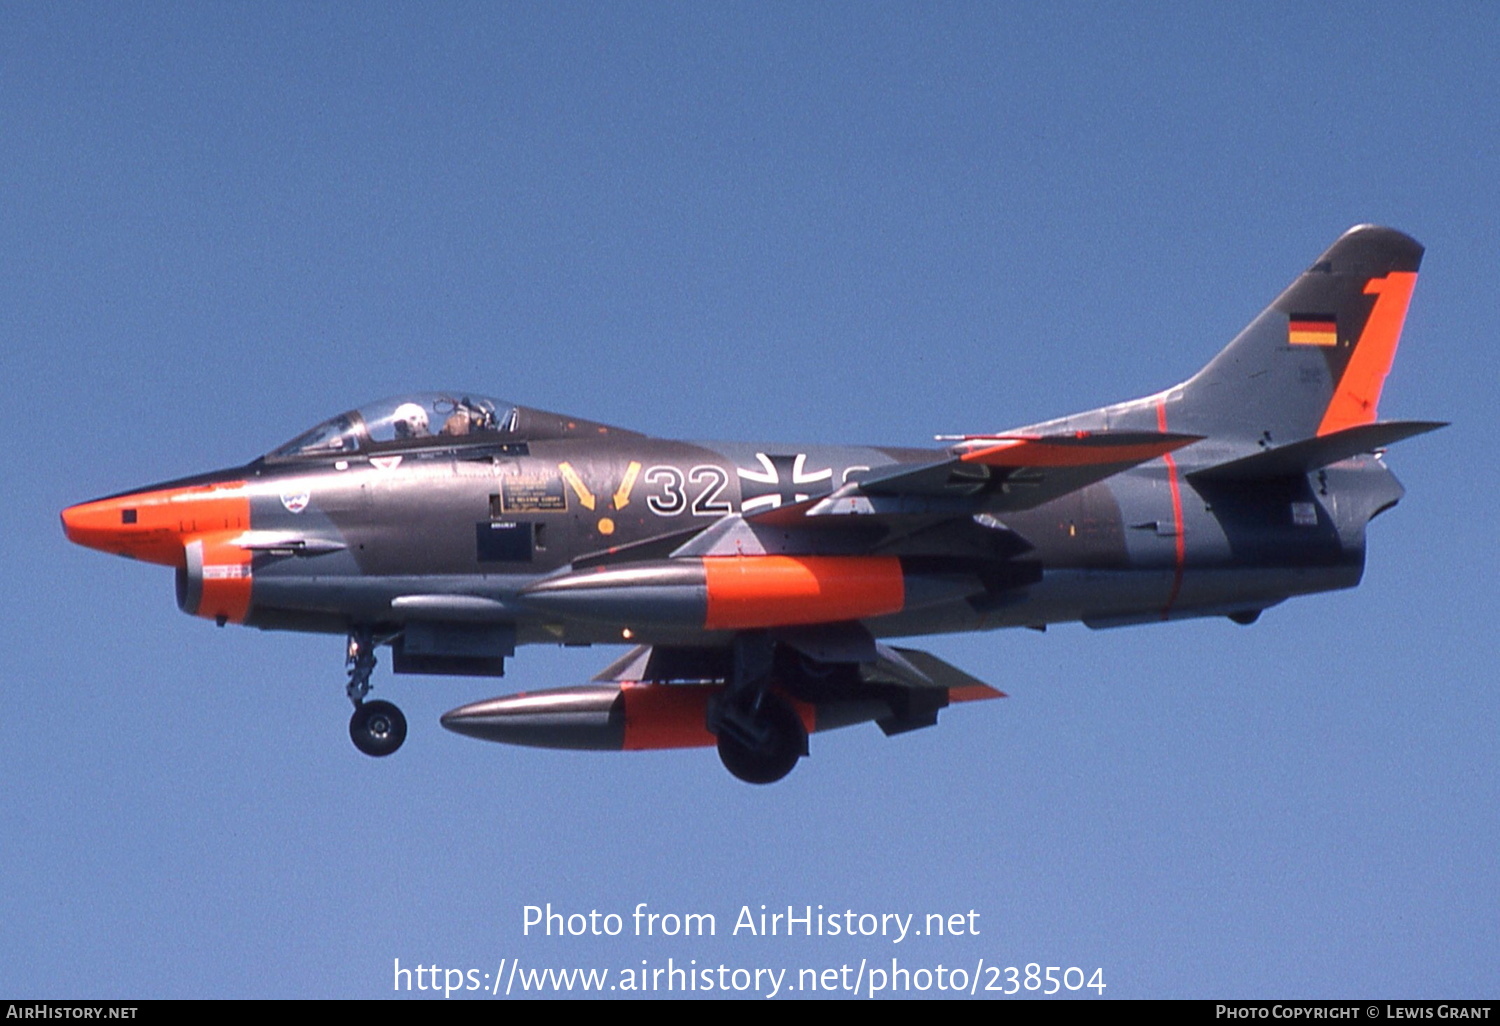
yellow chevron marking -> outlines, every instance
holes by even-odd
[[[629,504],[631,491],[643,466],[638,462],[632,460],[628,465],[621,484],[614,494],[613,499],[613,505],[616,510],[622,510]]]
[[[593,510],[596,506],[596,498],[587,488],[572,466],[567,462],[561,462],[558,468],[563,478],[570,486],[577,496],[581,505],[588,510]]]

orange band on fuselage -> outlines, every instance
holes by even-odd
[[[1377,419],[1377,408],[1384,382],[1394,359],[1410,300],[1417,278],[1417,272],[1393,271],[1383,278],[1372,278],[1365,284],[1364,293],[1377,296],[1373,307],[1317,431],[1322,436],[1351,427],[1372,423]]]
[[[201,543],[201,598],[195,615],[217,620],[221,617],[229,622],[244,623],[251,602],[252,576],[252,552],[230,543],[240,532],[231,531],[206,535],[189,541]]]
[[[250,530],[250,503],[244,481],[137,493],[76,505],[63,511],[62,518],[66,535],[73,543],[132,558],[175,567],[185,566],[184,544],[196,537],[211,533]]]
[[[904,580],[898,557],[745,556],[704,558],[707,598],[706,630],[734,630],[855,620],[897,612],[904,606]]]

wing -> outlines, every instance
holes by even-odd
[[[946,457],[922,464],[898,464],[865,471],[833,495],[803,505],[807,516],[854,512],[867,505],[873,510],[882,506],[899,509],[904,500],[983,496],[985,512],[1002,513],[1032,508],[1198,441],[1202,436],[1154,432],[1122,432],[1098,431],[1039,436],[968,436],[957,442]],[[794,512],[794,506],[768,512]]]
[[[1447,426],[1441,422],[1409,421],[1384,421],[1354,426],[1262,451],[1251,455],[1190,472],[1188,477],[1196,482],[1220,482],[1251,481],[1306,474],[1359,454],[1373,452],[1400,441]]]
[[[458,733],[501,743],[571,749],[634,750],[708,747],[720,741],[706,726],[714,704],[721,698],[730,669],[727,649],[639,646],[631,650],[585,685],[516,694],[469,703],[442,716],[443,726]],[[774,689],[787,699],[809,733],[874,721],[888,736],[935,724],[939,712],[950,704],[1002,697],[1001,693],[927,653],[870,644],[867,663],[807,661],[803,652],[789,650],[788,663],[778,674]],[[825,641],[841,649],[852,641],[847,632],[834,631]]]
[[[997,518],[1000,514],[1029,509],[1195,442],[1202,436],[1154,432],[1093,431],[1050,435],[964,437],[944,454],[926,462],[890,464],[859,473],[834,493],[746,515],[730,513],[704,528],[671,533],[583,555],[573,560],[572,570],[657,560],[778,554],[861,555],[883,552],[1004,563],[1031,550],[1032,545]]]
[[[939,712],[951,704],[1006,697],[1004,693],[925,651],[882,645],[854,625],[835,625],[826,629],[783,632],[779,637],[798,658],[776,674],[782,688],[794,699],[815,710],[815,730],[823,730],[873,720],[888,736],[936,724]],[[667,646],[636,646],[593,678],[596,684],[637,685],[724,685],[732,669],[728,649]]]

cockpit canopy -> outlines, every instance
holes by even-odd
[[[270,460],[355,454],[467,440],[480,436],[498,438],[514,431],[517,407],[510,403],[470,393],[454,392],[423,392],[390,397],[327,420],[268,454]]]

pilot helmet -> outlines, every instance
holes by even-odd
[[[406,402],[396,408],[393,415],[393,424],[397,439],[425,436],[429,433],[429,422],[427,414],[421,406],[413,402]]]

